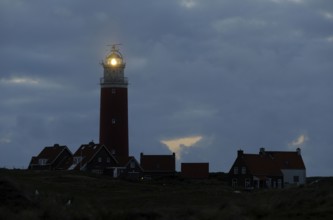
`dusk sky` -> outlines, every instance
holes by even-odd
[[[140,152],[147,154],[170,154],[176,151],[178,171],[180,162],[209,162],[211,172],[228,172],[237,155],[237,150],[242,149],[247,153],[258,153],[261,147],[277,151],[294,151],[300,146],[308,176],[333,176],[333,1],[329,0],[167,0],[118,1],[60,0],[55,1],[35,0],[0,0],[0,148],[0,167],[14,168],[27,168],[31,157],[37,155],[44,147],[56,144],[67,145],[73,153],[82,144],[86,144],[92,140],[98,143],[100,85],[103,69],[100,63],[110,50],[109,44],[121,43],[120,49],[126,62],[125,74],[129,81],[129,130],[130,154],[139,159]]]

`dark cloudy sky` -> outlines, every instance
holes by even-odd
[[[99,64],[108,52],[107,44],[122,43],[121,49],[127,64],[125,73],[129,79],[129,113],[130,153],[139,159],[139,153],[154,154],[168,154],[176,150],[179,162],[209,162],[211,171],[227,172],[234,161],[238,148],[248,153],[258,153],[260,146],[270,150],[295,150],[300,146],[308,175],[333,175],[333,2],[329,0],[178,0],[107,1],[61,0],[56,1],[34,0],[0,0],[0,12],[0,167],[27,167],[31,157],[39,153],[43,147],[57,143],[66,145],[74,152],[79,146],[93,140],[98,143],[99,121],[99,81],[103,71]]]

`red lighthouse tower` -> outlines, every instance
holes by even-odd
[[[99,138],[100,144],[104,144],[110,151],[113,154],[117,157],[129,157],[128,142],[128,89],[127,91],[128,83],[127,79],[124,75],[125,63],[122,55],[116,45],[112,45],[111,53],[109,53],[101,64],[103,66],[104,72],[100,82],[101,87],[100,106],[100,131]]]

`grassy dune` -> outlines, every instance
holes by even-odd
[[[253,192],[246,192],[236,193],[220,179],[214,178],[207,180],[195,181],[176,179],[145,182],[132,182],[112,179],[107,177],[90,175],[83,173],[53,172],[36,172],[17,170],[0,170],[0,219],[124,219],[136,220],[173,219],[189,219],[193,220],[200,219],[288,219],[333,219],[333,178],[323,178],[319,181],[306,186],[277,190],[265,190]],[[308,181],[312,182],[320,178],[313,178]]]

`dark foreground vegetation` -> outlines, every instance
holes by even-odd
[[[216,176],[207,180],[184,180],[179,178],[164,180],[155,180],[136,182],[116,180],[103,176],[97,176],[80,173],[56,172],[37,172],[18,170],[0,170],[0,219],[88,219],[123,219],[134,220],[179,219],[204,220],[215,219],[333,219],[333,178],[311,178],[307,186],[276,190],[263,190],[250,192],[236,191],[227,186],[223,178]]]

